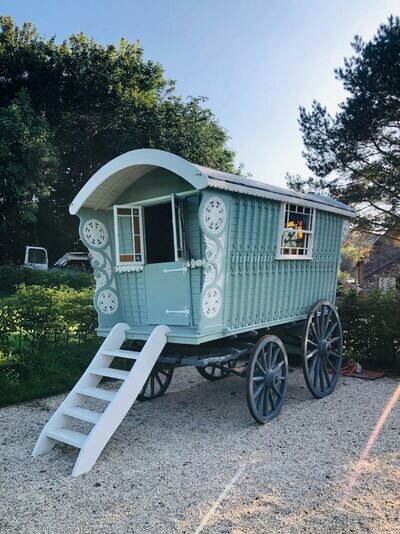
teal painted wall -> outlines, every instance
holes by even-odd
[[[308,310],[312,303],[319,299],[335,300],[336,281],[342,236],[343,218],[337,215],[316,210],[313,256],[312,260],[300,259],[276,259],[281,202],[234,195],[232,200],[229,232],[227,282],[224,306],[224,324],[227,329],[235,331],[254,325],[277,323],[307,314]]]
[[[191,336],[206,336],[210,339],[259,326],[276,324],[305,316],[313,301],[323,298],[334,300],[344,217],[316,210],[313,256],[312,260],[276,259],[278,230],[281,204],[276,201],[251,197],[213,189],[209,189],[184,199],[184,214],[188,260],[198,264],[188,270],[191,313],[190,322]],[[133,326],[148,324],[145,279],[145,271],[116,273],[113,212],[83,209],[79,212],[81,239],[93,255],[96,286],[94,302],[99,318],[99,329],[108,329],[121,320]],[[136,195],[158,197],[168,193],[164,188],[149,186],[142,177],[137,184]],[[167,187],[183,188],[185,184],[165,173]],[[123,204],[136,199],[132,186],[117,202]],[[161,179],[162,173],[154,173],[155,181]]]

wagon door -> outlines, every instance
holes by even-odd
[[[152,324],[181,325],[189,325],[191,312],[189,278],[185,264],[185,253],[182,201],[172,194],[171,201],[149,206],[144,208],[144,217],[146,252],[145,281],[147,312],[147,323]]]

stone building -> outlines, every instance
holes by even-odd
[[[367,256],[359,260],[356,269],[356,281],[359,286],[366,289],[378,289],[387,290],[396,288],[400,290],[400,228],[389,230],[384,234],[375,239]]]

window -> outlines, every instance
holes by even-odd
[[[172,195],[171,200],[171,204],[173,207],[173,225],[174,235],[175,261],[186,258],[185,243],[184,231],[183,216],[183,205],[182,200],[174,195]]]
[[[182,199],[178,198],[173,194],[162,203],[140,206],[114,206],[114,217],[117,265],[139,264],[166,263],[182,260],[186,258]]]
[[[143,244],[142,215],[140,207],[129,208],[114,206],[114,218],[116,238],[116,242],[117,264],[126,264],[143,263],[144,259]]]
[[[311,208],[292,204],[284,204],[282,209],[280,233],[279,234],[279,249],[278,258],[285,258],[308,259],[312,258],[313,232],[315,210]]]

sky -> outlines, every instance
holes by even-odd
[[[34,23],[42,35],[49,37],[55,35],[58,42],[80,31],[104,44],[117,43],[123,37],[131,41],[140,41],[146,58],[160,62],[164,68],[166,77],[176,80],[177,92],[184,96],[207,96],[207,104],[230,136],[229,145],[236,153],[236,164],[243,163],[245,170],[257,179],[277,185],[285,185],[285,173],[311,175],[302,156],[302,141],[297,120],[299,105],[310,108],[313,99],[320,100],[332,114],[346,95],[340,83],[334,78],[334,68],[343,65],[343,58],[352,54],[350,43],[356,33],[369,40],[390,14],[400,15],[400,0],[67,0],[0,0],[0,14],[12,16],[18,25],[26,21]]]

